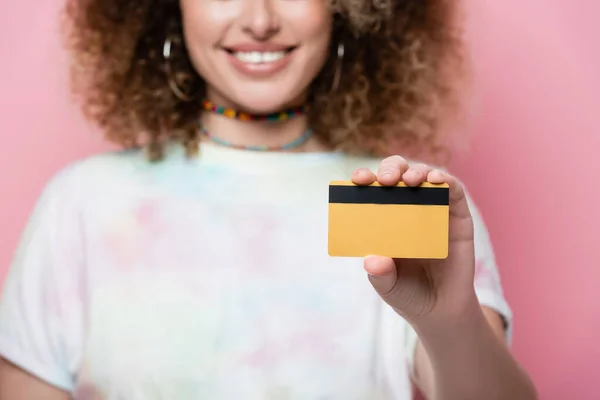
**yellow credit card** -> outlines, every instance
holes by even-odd
[[[328,251],[330,256],[341,257],[364,257],[370,255],[386,256],[391,258],[426,259],[445,259],[448,255],[449,223],[449,188],[447,184],[438,184],[424,183],[417,187],[410,187],[401,182],[396,186],[383,186],[377,183],[367,186],[359,186],[349,181],[332,181],[329,186]]]

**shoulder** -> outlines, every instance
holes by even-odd
[[[162,161],[153,163],[147,159],[146,152],[142,149],[131,149],[101,153],[71,162],[56,172],[50,179],[44,189],[46,195],[57,195],[82,198],[93,198],[99,196],[105,196],[113,192],[127,192],[127,187],[135,187],[137,183],[141,183],[148,180],[146,178],[184,159],[184,152],[176,149],[170,149],[167,157]]]
[[[118,191],[119,182],[124,182],[128,180],[126,176],[131,174],[135,169],[136,164],[141,163],[143,158],[141,151],[130,151],[110,152],[91,156],[71,162],[54,172],[42,187],[38,196],[34,203],[34,207],[30,216],[30,227],[45,223],[55,224],[59,221],[71,220],[92,200],[100,201]]]
[[[111,152],[91,156],[68,163],[52,175],[44,188],[44,192],[54,194],[76,191],[85,191],[103,184],[105,181],[117,178],[123,174],[124,170],[132,170],[140,157],[139,151],[135,151]]]

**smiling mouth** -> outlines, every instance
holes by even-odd
[[[237,51],[232,49],[224,48],[225,51],[234,57],[238,60],[244,63],[251,64],[263,64],[275,62],[280,60],[284,58],[294,51],[296,47],[290,47],[284,50],[276,51]]]

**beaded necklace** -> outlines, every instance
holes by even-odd
[[[307,142],[312,135],[312,130],[309,128],[305,130],[301,136],[286,144],[278,146],[256,145],[255,146],[239,145],[214,136],[203,126],[200,126],[200,132],[211,141],[219,145],[235,149],[255,151],[288,151],[299,147]]]
[[[274,122],[283,121],[306,114],[309,108],[308,106],[301,106],[288,109],[283,111],[262,115],[256,115],[247,113],[224,107],[217,106],[208,100],[204,100],[202,104],[204,110],[216,113],[225,117],[245,121],[265,121]],[[307,142],[312,135],[312,130],[309,128],[304,131],[301,136],[288,143],[278,146],[257,145],[253,146],[238,145],[212,135],[205,126],[200,125],[200,132],[211,141],[219,145],[235,149],[255,151],[288,151],[299,147]]]
[[[271,121],[275,122],[282,121],[306,114],[309,108],[307,105],[295,107],[278,112],[262,115],[258,115],[242,112],[234,109],[218,106],[208,100],[203,100],[202,106],[204,110],[213,112],[229,118],[242,120],[243,121]]]

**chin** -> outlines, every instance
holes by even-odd
[[[248,90],[241,93],[239,91],[232,100],[242,109],[248,112],[259,114],[267,114],[277,112],[290,107],[303,105],[303,96],[299,95],[293,96],[281,96],[285,93],[292,93],[292,90],[287,90],[283,87],[279,86],[279,88],[267,88],[263,87],[256,90]]]

